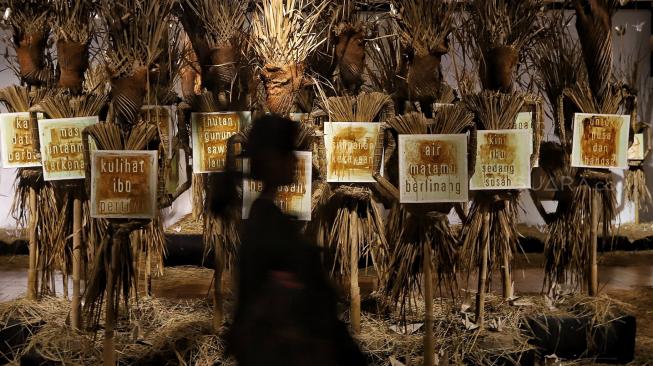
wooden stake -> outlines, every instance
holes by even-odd
[[[214,332],[217,334],[221,328],[223,323],[224,315],[224,304],[222,290],[222,281],[224,265],[221,253],[219,253],[216,246],[214,249],[215,269],[214,272],[214,296],[213,294],[214,302],[214,311],[213,324]]]
[[[423,366],[433,366],[435,363],[435,347],[433,329],[433,281],[431,267],[431,249],[429,243],[423,243],[423,275],[424,287],[425,309],[425,332],[423,341],[424,343],[424,355]]]
[[[37,221],[38,217],[37,204],[37,195],[36,191],[33,187],[29,187],[29,210],[30,214],[28,227],[29,233],[29,262],[28,275],[27,298],[29,300],[37,300],[38,289],[37,272],[37,260],[38,256],[37,249]]]
[[[503,292],[503,296],[505,300],[510,300],[513,296],[513,291],[511,269],[509,254],[507,253],[503,253],[502,258],[503,263],[502,264],[502,270]]]
[[[358,221],[357,213],[355,209],[351,209],[349,215],[350,215],[349,222],[350,258],[350,296],[351,300],[350,305],[350,320],[353,334],[360,334],[361,326],[361,304],[359,282],[359,276],[358,263],[359,257],[358,253],[359,249],[357,225]]]
[[[118,229],[114,229],[111,252],[111,263],[108,269],[107,274],[106,306],[105,335],[103,345],[103,354],[104,366],[116,366],[115,354],[114,333],[116,318],[116,310],[114,300],[115,277],[117,270],[120,244],[124,233]]]
[[[476,323],[479,327],[483,325],[484,319],[484,308],[488,271],[489,249],[489,214],[484,212],[483,217],[482,242],[482,247],[480,269],[478,277],[478,281],[476,303]]]
[[[81,329],[81,288],[80,284],[82,268],[82,202],[78,194],[75,194],[73,202],[73,240],[72,265],[73,289],[71,309],[71,324],[74,329]]]
[[[639,193],[637,189],[636,189],[634,193],[635,194],[634,201],[634,216],[635,214],[634,220],[636,225],[639,225],[640,223],[639,212],[640,206],[639,197]]]
[[[152,265],[151,260],[152,262],[151,253],[151,248],[146,248],[147,251],[146,256],[146,263],[144,284],[145,288],[145,295],[149,297],[151,297],[152,293],[151,286],[151,271]]]
[[[598,213],[600,205],[598,201],[598,192],[592,191],[591,195],[591,220],[590,233],[591,243],[588,273],[588,292],[590,296],[596,296],[598,293],[598,267],[597,262],[598,240]]]

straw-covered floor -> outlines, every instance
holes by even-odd
[[[593,299],[565,294],[554,299],[537,296],[520,298],[510,307],[499,297],[489,296],[487,303],[485,330],[474,329],[472,301],[454,304],[449,300],[436,300],[434,310],[436,355],[440,364],[462,364],[491,365],[501,357],[517,362],[522,352],[532,349],[521,322],[529,315],[558,314],[591,315],[595,324],[601,324],[620,315],[623,310],[633,311],[632,307],[604,296]],[[225,359],[222,338],[212,333],[212,306],[207,300],[174,300],[159,298],[141,298],[130,310],[129,315],[123,312],[118,322],[116,340],[117,354],[121,365],[232,365],[234,361]],[[50,361],[54,364],[79,365],[101,364],[102,330],[96,334],[73,331],[69,325],[69,302],[59,298],[46,298],[37,303],[20,300],[0,304],[0,329],[6,328],[7,324],[31,326],[32,332],[19,352],[12,357],[14,365],[18,365],[21,357],[29,356]],[[422,326],[424,307],[418,299],[413,312],[408,313],[405,324],[389,310],[380,310],[379,305],[368,307],[362,318],[362,331],[359,339],[363,349],[369,354],[370,365],[420,365],[423,352]]]

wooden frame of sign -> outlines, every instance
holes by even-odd
[[[523,129],[528,130],[532,133],[531,160],[532,167],[538,167],[539,165],[540,146],[544,133],[544,114],[542,98],[528,94],[525,98],[525,102],[517,116],[515,123],[514,129]]]
[[[295,151],[298,160],[296,171],[295,182],[291,185],[279,187],[275,203],[282,211],[297,218],[297,220],[304,221],[311,221],[312,179],[312,153],[305,151]],[[243,179],[243,196],[242,219],[248,219],[251,206],[259,196],[264,186],[261,182],[252,180],[245,177]],[[249,162],[246,158],[243,162],[243,172],[249,172]]]
[[[193,160],[193,173],[197,174],[204,173],[216,173],[225,171],[227,155],[227,143],[229,138],[244,129],[251,121],[251,112],[247,111],[240,112],[227,112],[191,113]]]
[[[41,153],[36,139],[38,136],[38,123],[31,118],[29,112],[22,112],[18,113],[0,113],[0,146],[1,166],[4,168],[20,168],[39,167],[42,165],[41,160]],[[37,118],[42,119],[43,115],[39,113]]]
[[[514,190],[531,188],[531,143],[532,137],[530,131],[514,129],[510,130],[477,130],[477,150],[475,171],[470,180],[470,190]]]
[[[158,209],[157,191],[158,171],[158,152],[153,150],[98,150],[91,153],[91,216],[95,218],[120,218],[151,219],[155,217]]]
[[[576,113],[574,117],[574,129],[571,165],[575,167],[602,169],[625,169],[628,165],[628,137],[630,125],[630,115],[591,114]]]
[[[468,186],[469,180],[468,171],[467,134],[426,134],[424,135],[399,135],[398,138],[400,203],[468,202]]]
[[[383,136],[381,123],[373,122],[324,122],[324,141],[326,156],[327,183],[375,183],[374,174],[378,171],[381,161],[379,154],[382,149],[382,142]]]
[[[99,122],[99,118],[95,115],[90,117],[67,118],[57,119],[46,119],[38,121],[41,154],[43,170],[43,177],[45,181],[79,179],[86,179],[86,171],[82,133],[85,128]]]

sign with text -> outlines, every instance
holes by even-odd
[[[35,133],[38,128],[36,121],[30,121],[29,113],[4,113],[0,114],[0,130],[1,144],[0,144],[2,160],[2,167],[7,168],[15,168],[36,167],[41,166],[41,154],[37,147],[35,139]],[[40,113],[38,118],[43,118]]]
[[[638,133],[633,136],[633,141],[632,145],[628,148],[628,160],[645,160],[645,150],[644,133]]]
[[[39,121],[38,125],[39,129],[40,146],[43,169],[43,176],[45,181],[76,179],[85,179],[85,166],[83,142],[82,141],[82,131],[89,126],[98,123],[99,120],[97,116],[91,117],[68,118],[58,119],[48,119]]]
[[[192,113],[191,121],[192,125],[193,155],[193,173],[203,173],[222,172],[226,169],[227,147],[228,139],[239,132],[241,128],[250,123],[251,117],[251,112],[217,112],[213,113]]]
[[[572,158],[572,166],[576,167],[597,168],[627,168],[628,135],[630,124],[630,116],[626,115],[586,114],[577,113],[574,117],[574,128]]]
[[[468,175],[467,136],[463,133],[453,135],[399,135],[399,165],[400,203],[406,203],[468,202]]]
[[[352,122],[325,122],[324,127],[324,138],[327,160],[327,182],[350,182],[354,183],[375,182],[373,176],[375,168],[374,160],[380,129],[380,123]]]
[[[158,151],[103,150],[101,151],[93,151],[91,157],[91,216],[97,218],[130,218],[147,219],[154,218],[158,208],[157,197]]]
[[[296,152],[297,159],[297,163],[294,183],[279,188],[275,199],[275,203],[284,213],[294,216],[299,220],[306,221],[311,221],[312,179],[312,152]],[[263,185],[261,182],[252,180],[246,178],[243,182],[243,208],[242,215],[243,219],[248,219],[251,206],[259,196],[263,189]],[[248,160],[244,160],[244,170],[248,172],[249,166]]]
[[[477,132],[477,150],[475,170],[470,182],[470,190],[476,190],[526,189],[531,187],[531,166],[530,159],[532,147],[532,135],[528,130],[481,130]]]
[[[155,124],[162,144],[163,145],[168,156],[173,156],[173,141],[175,134],[175,117],[173,108],[169,106],[161,106],[147,105],[142,107],[140,114],[140,120]]]

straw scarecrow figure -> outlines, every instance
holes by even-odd
[[[619,0],[595,0],[587,2],[577,0],[573,2],[576,12],[576,26],[579,36],[587,77],[564,91],[564,95],[571,100],[571,112],[613,114],[617,113],[624,102],[625,93],[622,87],[612,84],[613,71],[612,40],[612,16],[619,4]],[[598,292],[597,239],[599,223],[603,229],[603,235],[607,236],[611,231],[611,221],[616,213],[616,197],[612,175],[608,170],[590,169],[578,169],[575,176],[576,183],[573,188],[572,221],[578,224],[573,229],[578,240],[574,242],[576,247],[571,250],[574,267],[568,269],[576,273],[586,283],[589,296],[595,296]]]
[[[319,232],[324,236],[317,241],[324,243],[334,256],[332,266],[334,273],[349,278],[350,302],[350,321],[354,333],[360,333],[360,291],[358,283],[360,257],[371,256],[373,265],[378,274],[384,273],[387,253],[387,248],[381,215],[372,187],[363,184],[351,185],[332,183],[331,194],[324,199],[326,203],[315,224],[324,226]],[[389,96],[381,93],[360,93],[358,96],[336,97],[326,98],[323,109],[328,113],[329,122],[381,122],[394,114],[393,104]],[[382,133],[374,145],[374,158],[373,167],[375,172],[380,170]],[[336,169],[338,162],[332,158],[327,157],[327,170]]]
[[[260,63],[260,76],[265,90],[267,111],[284,116],[290,113],[295,97],[302,87],[310,84],[306,76],[306,59],[326,40],[317,27],[320,15],[329,3],[323,0],[263,0],[262,4],[257,5],[258,11],[253,20],[252,27],[251,45]]]
[[[368,24],[357,18],[358,16],[355,1],[351,0],[343,0],[334,11],[332,37],[333,35],[335,62],[337,69],[338,79],[343,92],[347,94],[354,95],[358,94],[363,83],[363,74],[365,65],[366,47],[368,28]]]
[[[481,83],[485,91],[475,95],[466,95],[463,99],[469,110],[475,114],[478,129],[500,130],[514,128],[517,115],[524,103],[524,96],[513,91],[518,62],[532,40],[541,30],[537,22],[542,10],[541,0],[516,1],[502,0],[482,1],[471,2],[469,36],[473,38],[472,52],[479,64],[479,72]],[[461,257],[469,270],[475,267],[480,268],[477,292],[476,311],[476,322],[479,326],[483,323],[485,291],[488,285],[488,275],[497,265],[501,267],[504,298],[510,300],[514,297],[511,270],[512,256],[518,245],[518,234],[516,228],[519,191],[511,190],[497,191],[487,190],[477,192],[469,214],[463,228],[463,245]],[[539,146],[539,140],[535,140],[535,146]]]
[[[542,144],[538,170],[544,173],[543,179],[549,182],[546,186],[555,188],[553,193],[545,196],[558,202],[555,212],[547,214],[541,203],[540,192],[531,191],[533,200],[548,226],[548,231],[545,243],[545,286],[551,291],[556,284],[572,282],[580,283],[577,278],[568,278],[567,270],[577,255],[570,252],[579,238],[574,237],[576,223],[572,221],[573,181],[577,170],[571,166],[571,154],[573,130],[572,122],[573,118],[572,101],[564,94],[565,90],[580,82],[586,76],[579,44],[572,39],[567,26],[568,20],[564,14],[551,16],[547,21],[547,29],[543,36],[535,43],[531,58],[536,71],[534,78],[536,84],[544,93],[552,110],[554,125],[554,131],[560,142],[547,141]]]
[[[191,174],[190,159],[191,150],[186,135],[186,126],[183,111],[178,107],[180,100],[175,90],[176,83],[183,63],[183,50],[180,44],[181,25],[171,20],[169,26],[164,28],[158,48],[159,52],[151,68],[145,100],[145,105],[139,114],[139,123],[148,123],[157,127],[159,144],[158,152],[160,173],[158,186],[159,204],[161,210],[171,207],[175,200],[191,187],[192,178]],[[144,292],[147,296],[151,296],[151,275],[163,275],[163,258],[165,254],[165,243],[162,213],[158,211],[157,215],[147,227],[132,233],[131,238],[136,254],[136,263],[140,263],[143,255],[145,259],[143,275],[144,283]],[[178,184],[179,163],[185,164],[186,177],[182,184]],[[178,151],[184,150],[183,160]],[[152,273],[153,260],[156,271]],[[141,274],[137,270],[136,278]],[[178,131],[175,135],[175,126]]]
[[[228,0],[215,1],[199,0],[181,1],[180,18],[200,65],[202,90],[200,94],[187,97],[185,110],[186,120],[190,120],[190,112],[205,113],[243,109],[247,106],[249,75],[244,57],[248,39],[246,31],[247,21],[247,2]],[[222,287],[223,273],[232,269],[235,263],[235,254],[240,241],[238,228],[240,221],[241,211],[233,207],[218,212],[208,209],[213,199],[213,190],[224,191],[226,181],[234,178],[226,173],[213,173],[209,174],[193,174],[193,218],[204,220],[203,240],[205,244],[205,256],[213,253],[215,266],[214,277],[214,310],[213,325],[216,333],[222,328],[224,317],[224,303]]]
[[[55,83],[52,63],[48,51],[48,40],[52,15],[51,3],[37,1],[27,1],[5,0],[0,3],[3,9],[10,9],[8,16],[3,22],[12,29],[11,43],[16,55],[16,73],[24,86],[11,86],[0,91],[0,98],[10,112],[27,112],[47,94],[46,86]],[[57,214],[55,191],[51,183],[43,181],[42,170],[38,168],[20,168],[17,175],[16,190],[12,211],[19,224],[28,226],[30,254],[28,275],[27,298],[35,301],[40,295],[52,293],[54,287],[54,254],[56,223],[55,219]],[[36,126],[37,113],[30,113],[30,125]],[[33,142],[38,142],[38,134],[35,130],[32,137]],[[34,154],[39,150],[38,143],[34,143]]]
[[[97,116],[106,104],[106,94],[87,94],[83,92],[84,76],[88,68],[89,58],[89,46],[94,36],[93,16],[96,4],[92,2],[82,2],[63,0],[52,1],[53,13],[53,24],[52,31],[56,40],[57,50],[57,89],[52,88],[44,99],[30,108],[31,112],[41,113],[50,118],[65,118]],[[57,230],[52,235],[55,241],[53,251],[55,262],[62,272],[64,297],[68,298],[68,281],[72,268],[73,288],[71,314],[71,325],[79,330],[81,322],[81,287],[80,283],[85,260],[83,239],[92,240],[88,231],[91,221],[84,203],[88,198],[84,195],[83,180],[54,182],[52,184],[56,192],[59,215]]]
[[[158,145],[158,131],[156,125],[139,122],[140,110],[147,95],[149,77],[154,62],[162,51],[159,47],[168,23],[168,17],[172,9],[173,1],[133,0],[110,1],[106,0],[100,3],[99,15],[104,20],[108,37],[106,66],[111,86],[111,96],[107,121],[88,127],[84,131],[85,145],[88,149],[88,137],[92,137],[99,150],[146,150]],[[148,220],[110,219],[108,230],[96,254],[95,263],[85,294],[85,307],[91,328],[98,325],[103,305],[106,301],[104,343],[104,365],[115,365],[114,332],[120,300],[128,307],[131,290],[134,286],[133,254],[129,239],[132,232],[149,224]],[[86,148],[87,180],[90,179],[88,150]]]
[[[435,361],[434,352],[435,348],[433,330],[433,271],[435,271],[437,284],[454,293],[456,289],[456,270],[458,260],[457,247],[457,239],[448,222],[447,214],[451,211],[453,204],[399,204],[399,189],[380,175],[376,175],[377,180],[394,201],[386,227],[386,238],[390,244],[388,269],[383,282],[384,292],[399,309],[402,318],[414,303],[416,294],[421,294],[425,301],[424,365],[433,365]],[[468,173],[473,172],[474,160],[474,129],[473,115],[461,106],[444,106],[437,113],[434,120],[428,121],[423,114],[414,112],[392,118],[387,123],[388,127],[398,134],[456,134],[473,132],[469,149],[473,152],[468,155]],[[385,154],[394,154],[393,149],[386,149]]]

